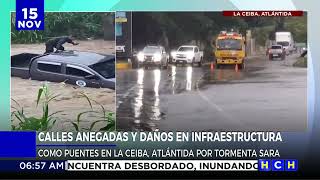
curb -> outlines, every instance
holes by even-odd
[[[120,63],[116,63],[116,69],[118,70],[122,70],[131,69],[132,68],[132,64],[127,62],[118,62]]]

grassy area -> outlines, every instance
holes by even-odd
[[[18,121],[18,124],[14,125],[14,123],[12,123],[12,130],[27,130],[46,131],[50,131],[57,122],[62,121],[56,115],[60,113],[67,112],[67,110],[65,111],[50,112],[50,106],[57,97],[62,96],[59,94],[55,94],[51,93],[47,85],[44,85],[38,90],[36,102],[36,105],[42,107],[42,113],[39,117],[27,115],[23,107],[16,100],[12,99],[13,103],[11,117],[12,122]],[[90,97],[84,93],[80,93],[79,95],[87,100],[88,104],[88,107],[83,109],[85,110],[76,116],[74,121],[68,122],[73,125],[75,131],[93,131],[98,123],[103,123],[104,125],[97,130],[102,131],[115,131],[115,114],[112,112],[107,112],[103,105],[98,102],[94,100],[90,99]],[[89,127],[83,128],[81,126],[83,121],[82,118],[85,115],[90,113],[93,118],[95,118],[95,121],[91,123]],[[100,109],[94,109],[93,104],[99,105]]]
[[[26,44],[39,43],[44,42],[51,38],[59,36],[73,35],[78,39],[96,38],[99,39],[106,38],[111,36],[114,40],[113,29],[113,13],[87,12],[45,12],[45,27],[44,31],[17,31],[15,27],[15,13],[12,13],[11,20],[11,42],[14,44]]]
[[[298,67],[307,67],[307,57],[299,57],[297,61],[293,64],[293,66]]]

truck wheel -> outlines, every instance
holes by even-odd
[[[167,59],[167,61],[165,65],[165,69],[168,69],[169,61],[169,59]]]
[[[140,68],[140,65],[137,59],[136,58],[132,58],[132,67],[133,69]]]
[[[215,66],[216,64],[216,69],[220,69],[221,65],[218,64],[216,60]]]
[[[200,61],[198,62],[198,66],[201,67],[202,65],[203,58],[201,57]]]
[[[239,63],[239,69],[244,69],[245,67],[245,63],[243,61],[240,65]]]
[[[173,58],[171,61],[171,64],[175,65],[176,67],[177,65],[177,61],[173,61]]]
[[[169,64],[164,64],[163,66],[162,64],[162,69],[167,69],[168,65]]]
[[[195,59],[194,57],[191,63],[192,68],[193,67],[195,63]]]

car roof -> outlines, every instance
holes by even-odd
[[[38,60],[46,61],[51,62],[56,62],[74,64],[80,64],[89,66],[97,63],[106,61],[114,59],[114,55],[107,55],[90,52],[76,51],[62,51],[64,52],[52,53],[39,57]]]
[[[270,47],[277,46],[281,46],[282,48],[282,45],[273,45]]]
[[[162,48],[162,46],[156,46],[152,45],[149,45],[145,46],[145,48],[149,48],[147,47],[154,48]]]
[[[193,48],[198,46],[190,45],[183,45],[179,47],[192,47]]]

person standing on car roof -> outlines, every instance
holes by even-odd
[[[58,37],[50,39],[45,43],[46,49],[45,54],[54,52],[54,48],[56,48],[56,51],[63,51],[66,49],[63,46],[64,43],[69,43],[74,45],[78,45],[80,43],[73,42],[74,38],[71,34],[71,36],[66,36]]]

